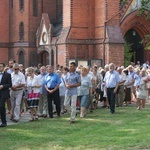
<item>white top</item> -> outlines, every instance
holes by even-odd
[[[120,82],[124,81],[125,79],[126,81],[126,76],[124,72],[123,71],[120,75],[119,73]],[[118,85],[124,85],[124,83],[120,84]]]
[[[114,70],[113,72],[107,71],[106,73],[103,81],[105,82],[105,86],[108,88],[112,88],[116,87],[117,83],[120,82],[119,73],[118,72]]]
[[[61,96],[65,96],[66,88],[65,84],[65,80],[62,76],[61,81],[61,82],[59,86],[59,95]]]
[[[19,71],[18,74],[13,73],[15,72],[11,73],[12,85],[13,86],[18,86],[20,84],[26,84],[25,79],[25,75]]]
[[[28,92],[29,94],[32,89],[34,92],[35,93],[39,93],[40,91],[40,87],[38,88],[32,88],[30,87],[42,85],[41,80],[39,80],[39,77],[35,75],[34,76],[32,79],[31,77],[27,77],[27,84]]]
[[[132,83],[132,79],[133,78],[129,75],[126,76],[126,80],[124,84],[124,85],[128,85],[128,84]],[[132,84],[130,86],[126,86],[127,88],[131,88],[132,86]]]
[[[146,97],[148,96],[148,90],[146,88],[146,83],[143,81],[148,78],[146,77],[148,76],[143,76],[145,77],[141,77],[140,83],[139,87],[136,92],[137,96],[138,99],[140,95]]]

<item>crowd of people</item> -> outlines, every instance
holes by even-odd
[[[43,66],[39,63],[37,67],[29,67],[25,69],[22,64],[18,64],[15,60],[10,60],[7,68],[4,63],[0,63],[0,116],[2,123],[0,127],[7,127],[6,115],[5,102],[10,115],[10,119],[14,122],[19,122],[19,120],[23,111],[29,111],[31,116],[30,121],[37,121],[39,117],[45,117],[53,118],[55,112],[58,117],[66,113],[70,113],[70,124],[76,123],[75,122],[77,110],[79,110],[81,118],[85,118],[88,112],[93,112],[97,107],[99,101],[104,103],[103,104],[102,108],[109,108],[111,114],[115,114],[115,107],[120,107],[127,106],[134,100],[137,106],[137,110],[144,109],[146,100],[149,96],[150,84],[150,66],[148,61],[141,66],[139,62],[135,65],[132,64],[125,68],[124,66],[118,66],[116,67],[114,63],[106,64],[103,68],[96,65],[89,67],[77,66],[75,62],[71,62],[68,67],[58,65],[55,71],[52,65]]]

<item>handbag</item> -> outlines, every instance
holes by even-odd
[[[96,93],[100,93],[99,94],[101,93],[101,89],[99,88],[97,88],[95,89]]]

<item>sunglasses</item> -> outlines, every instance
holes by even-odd
[[[15,70],[19,70],[19,68],[15,68],[17,69],[13,69]]]

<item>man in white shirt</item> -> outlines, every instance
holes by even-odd
[[[13,122],[17,122],[19,121],[20,113],[20,106],[23,94],[23,89],[25,85],[25,78],[24,74],[19,71],[19,64],[15,63],[13,66],[13,67],[14,72],[12,74],[11,72],[12,85],[10,93],[11,105],[12,113],[11,120],[15,121]]]
[[[115,95],[117,91],[119,84],[120,80],[119,75],[117,71],[115,71],[115,67],[114,63],[110,63],[109,66],[109,71],[106,72],[105,76],[103,82],[104,80],[106,90],[107,92],[108,100],[110,108],[110,113],[113,114],[115,113]]]

